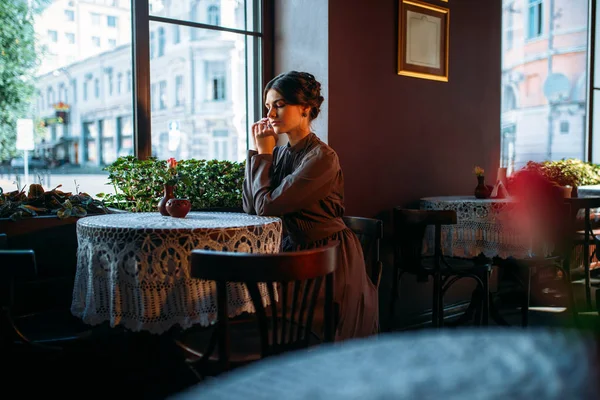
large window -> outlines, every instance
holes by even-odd
[[[32,96],[30,117],[42,128],[34,154],[48,160],[53,167],[52,184],[63,184],[63,189],[74,191],[76,180],[80,190],[93,194],[112,191],[112,187],[105,185],[107,172],[102,169],[121,155],[136,154],[143,159],[152,155],[162,158],[212,158],[242,160],[247,149],[249,124],[261,116],[261,87],[264,80],[263,59],[271,60],[270,50],[263,50],[263,9],[272,10],[273,0],[134,0],[128,1],[48,0],[44,8],[35,19],[36,43],[39,59],[34,79],[37,96]],[[65,119],[56,117],[59,111],[67,114]],[[271,15],[266,26],[272,27]],[[272,68],[269,60],[267,70]]]
[[[588,0],[503,0],[502,86],[502,102],[500,134],[502,143],[501,150],[501,165],[513,171],[522,167],[529,161],[557,160],[564,158],[574,158],[587,159],[586,106],[585,83],[587,79],[588,29]]]
[[[154,105],[151,120],[152,142],[152,155],[162,158],[211,158],[233,160],[244,160],[249,123],[260,116],[260,65],[258,57],[261,52],[261,36],[258,23],[260,7],[259,0],[234,1],[230,0],[191,0],[180,4],[175,2],[152,2],[150,14],[150,37],[158,37],[158,54],[150,61],[150,79],[152,88],[150,104]],[[166,44],[177,43],[177,46]]]

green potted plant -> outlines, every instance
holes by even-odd
[[[242,205],[242,191],[245,163],[228,161],[188,159],[176,162],[178,179],[174,194],[178,198],[186,198],[190,200],[193,211],[212,209],[220,209],[234,211],[241,211]],[[159,160],[155,158],[150,158],[146,160],[139,160],[133,156],[119,157],[114,163],[104,169],[109,172],[109,182],[114,186],[115,194],[109,194],[99,193],[98,197],[102,198],[107,206],[131,212],[150,212],[157,211],[157,204],[164,195],[164,184],[172,179],[166,160]]]
[[[535,171],[541,174],[559,186],[568,186],[572,187],[572,196],[577,197],[577,186],[600,184],[600,166],[577,159],[572,158],[553,161],[547,161],[539,162],[529,161],[522,170]]]

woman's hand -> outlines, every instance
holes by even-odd
[[[255,122],[252,126],[252,132],[254,140],[255,147],[259,154],[272,154],[277,141],[277,135],[272,128],[269,123],[268,118],[264,118],[259,121]]]

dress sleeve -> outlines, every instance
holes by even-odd
[[[251,214],[256,214],[253,203],[252,184],[251,185],[252,179],[251,169],[252,161],[252,157],[258,154],[256,150],[248,150],[247,155],[245,170],[245,176],[243,184],[243,209],[246,213]]]
[[[332,184],[340,171],[337,155],[330,149],[318,148],[307,154],[303,161],[293,173],[284,178],[278,187],[271,187],[270,171],[274,156],[268,154],[256,155],[252,156],[250,162],[252,178],[251,185],[254,211],[259,215],[267,215],[278,216],[298,211],[310,207],[313,203],[325,198],[331,189]]]

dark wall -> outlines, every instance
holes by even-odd
[[[473,167],[480,164],[488,173],[487,183],[493,184],[500,157],[501,4],[501,0],[451,0],[447,3],[434,0],[428,2],[450,8],[449,82],[440,82],[397,75],[398,1],[346,0],[329,0],[329,143],[338,153],[345,174],[346,214],[382,218],[388,238],[391,231],[390,213],[394,206],[417,207],[419,199],[426,196],[472,194],[476,184]],[[402,292],[405,313],[417,313],[430,306],[428,286],[408,284]],[[392,257],[388,241],[383,256],[386,269],[380,290],[382,315],[387,312]],[[467,296],[468,290],[458,291],[454,300]]]
[[[477,183],[471,169],[479,164],[489,172],[490,179],[495,177],[500,155],[501,0],[452,0],[448,3],[429,1],[450,8],[449,82],[439,82],[397,75],[397,37],[398,1],[347,0],[329,0],[329,144],[338,152],[346,178],[346,204],[348,214],[372,216],[398,205],[411,204],[424,196],[462,194],[471,194]]]

